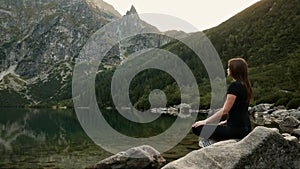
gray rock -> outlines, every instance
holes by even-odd
[[[273,118],[275,117],[271,115],[273,114],[269,114],[269,111],[265,111],[263,112],[258,112],[254,113],[254,117],[253,122],[257,125],[263,126],[266,125],[271,125],[272,123],[276,118]]]
[[[251,113],[254,112],[263,112],[269,110],[272,105],[273,104],[260,104],[258,105],[257,105],[249,109],[249,113],[250,111]]]
[[[184,157],[170,163],[163,167],[163,169],[182,169],[186,168],[193,169],[238,169],[242,168],[253,169],[253,168],[260,169],[279,168],[288,169],[299,168],[300,146],[299,144],[293,141],[289,141],[283,138],[279,133],[277,129],[273,129],[262,127],[256,127],[249,135],[242,140],[236,143],[232,142],[225,144],[220,143],[217,145],[212,145],[202,149],[194,151],[188,154]]]
[[[279,106],[274,107],[274,109],[278,109],[276,110],[281,109],[286,109],[286,107],[281,105]]]
[[[267,113],[263,112],[256,112],[255,115],[256,118],[262,117]]]
[[[292,111],[290,112],[291,116],[295,117],[296,119],[300,120],[300,111],[296,110],[294,111]]]
[[[282,136],[285,137],[289,137],[292,136],[288,133],[282,133]]]
[[[263,125],[265,124],[266,120],[262,117],[258,118],[255,118],[254,123],[255,121],[256,125],[264,126]]]
[[[285,138],[285,139],[289,141],[298,143],[298,139],[294,136],[288,136],[283,138]]]
[[[279,122],[279,126],[281,131],[284,132],[290,133],[300,125],[300,121],[296,119],[296,118],[292,116],[289,116],[283,119],[283,120]]]
[[[286,109],[282,110],[277,110],[273,112],[272,111],[272,115],[278,119],[282,119],[281,120],[288,116],[290,116],[290,112],[289,114],[288,110],[284,110]]]
[[[298,128],[299,129],[294,129],[292,133],[290,134],[293,136],[297,137],[299,140],[300,136],[300,129]]]
[[[150,169],[157,169],[162,167],[166,162],[166,160],[162,157],[158,151],[151,147],[146,145],[143,146],[137,147],[135,147],[130,149],[124,152],[121,152],[117,154],[103,160],[98,163],[93,167],[89,167],[89,168],[100,169]]]

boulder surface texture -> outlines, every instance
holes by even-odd
[[[99,162],[94,166],[93,167],[89,167],[87,168],[102,169],[158,169],[165,165],[166,161],[160,154],[159,152],[150,146],[146,145],[143,146],[135,147],[128,150],[124,152],[121,152],[117,154],[107,158]]]
[[[259,126],[254,129],[250,134],[240,141],[230,140],[217,143],[199,150],[195,150],[183,157],[170,163],[163,167],[163,169],[213,169],[211,168],[218,169],[268,169],[272,168],[291,169],[299,169],[300,145],[297,141],[285,139],[277,130]]]

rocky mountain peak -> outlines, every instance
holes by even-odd
[[[126,16],[127,15],[137,14],[137,12],[134,6],[132,5],[129,11],[126,12]]]
[[[0,25],[1,28],[0,35],[0,100],[8,100],[9,93],[14,92],[13,97],[17,97],[19,101],[9,105],[35,105],[44,103],[54,99],[63,100],[71,98],[72,67],[75,59],[79,56],[81,50],[92,35],[105,25],[122,17],[113,7],[102,0],[61,0],[57,1],[45,0],[40,1],[22,0],[14,1],[4,0],[0,4],[0,12],[1,16]],[[103,60],[103,64],[101,69],[108,69],[113,66],[119,64],[127,55],[140,50],[163,45],[169,41],[158,36],[154,37],[150,35],[140,35],[133,38],[126,39],[121,43],[114,46]],[[126,18],[117,26],[116,30],[124,29],[133,30],[149,30],[149,32],[159,32],[156,28],[141,20],[138,15],[134,15]],[[127,14],[136,14],[136,9],[132,6]],[[110,42],[112,36],[108,36],[106,41]],[[3,105],[7,106],[7,102],[1,102],[0,106]],[[46,92],[40,93],[44,88]],[[122,32],[117,32],[121,36]]]

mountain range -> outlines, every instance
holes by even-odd
[[[3,0],[0,4],[0,25],[1,29],[0,36],[0,107],[21,106],[46,107],[55,105],[62,106],[72,106],[72,77],[75,60],[90,36],[106,24],[123,17],[110,5],[101,0],[65,0],[57,1],[43,0],[39,1],[19,0],[15,1]],[[300,20],[300,6],[297,0],[262,0],[216,27],[204,31],[218,52],[225,67],[228,59],[234,57],[243,57],[248,61],[250,69],[250,76],[255,94],[253,104],[268,102],[293,107],[300,105],[300,60],[300,36],[299,32]],[[154,44],[158,47],[178,54],[184,61],[188,63],[196,77],[201,93],[201,106],[206,109],[210,102],[210,86],[204,67],[192,57],[193,53],[184,47],[180,43],[165,36],[144,35],[125,40],[113,48],[105,58],[96,80],[101,79],[97,85],[95,90],[99,97],[98,101],[100,106],[107,107],[113,105],[109,92],[110,82],[115,66],[119,65],[128,55],[137,51],[149,48]],[[153,70],[149,70],[133,81],[130,90],[132,103],[143,110],[149,107],[148,96],[151,88],[159,88],[165,92],[168,98],[168,106],[180,103],[179,90],[174,81],[164,73]],[[189,34],[175,31],[171,31],[164,34],[173,33],[193,37],[197,32]],[[142,21],[146,28],[158,31],[155,27]],[[134,6],[126,14],[137,14]]]

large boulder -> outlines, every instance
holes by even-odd
[[[267,169],[271,168],[294,169],[299,168],[300,146],[298,142],[292,139],[293,140],[284,139],[277,129],[272,129],[259,126],[254,129],[247,137],[238,142],[233,140],[225,141],[197,150],[193,151],[182,158],[172,162],[163,167],[163,169],[182,169],[186,168],[191,169],[238,169],[242,168],[253,169]]]
[[[290,133],[300,125],[300,121],[296,119],[296,118],[292,116],[289,116],[283,119],[283,120],[279,122],[279,126],[282,132],[285,132]]]
[[[144,145],[145,146],[135,147],[130,149],[124,152],[121,152],[117,154],[107,158],[99,162],[94,166],[93,167],[89,167],[87,168],[102,169],[158,169],[165,165],[166,161],[160,154],[159,152],[150,146]]]
[[[290,114],[298,120],[300,120],[300,111],[298,110],[293,110],[293,112],[292,110]]]

